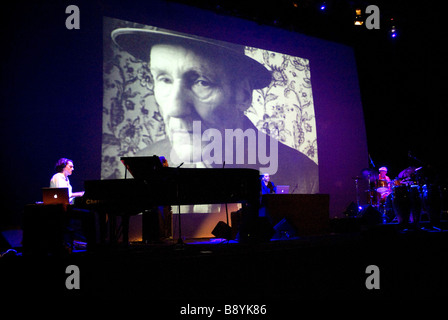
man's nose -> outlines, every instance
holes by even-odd
[[[181,118],[190,115],[192,110],[191,96],[189,95],[191,94],[183,81],[176,81],[173,85],[169,100],[168,102],[169,106],[167,106],[168,115],[172,117],[177,117]]]

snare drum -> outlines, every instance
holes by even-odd
[[[381,179],[377,181],[377,186],[376,191],[380,193],[381,194],[386,192],[389,191],[389,184],[387,180],[385,180]]]

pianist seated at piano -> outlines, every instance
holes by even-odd
[[[55,170],[56,172],[53,176],[50,181],[50,188],[68,188],[69,194],[69,199],[71,204],[73,204],[74,198],[78,197],[82,197],[84,195],[84,191],[76,192],[72,192],[72,187],[69,180],[68,176],[72,175],[74,169],[74,165],[72,160],[65,158],[60,158],[57,162],[55,166]]]
[[[149,63],[151,75],[154,80],[154,97],[158,105],[164,121],[167,138],[149,145],[140,151],[137,156],[164,155],[172,167],[183,164],[182,168],[222,168],[225,161],[225,168],[251,168],[274,175],[276,180],[291,187],[299,193],[318,193],[318,167],[316,163],[297,150],[278,142],[272,137],[259,131],[243,113],[252,105],[253,91],[269,86],[272,79],[271,72],[257,61],[245,55],[243,45],[237,48],[232,45],[211,40],[206,41],[190,36],[170,34],[155,30],[122,28],[112,31],[112,39],[124,50],[138,58]],[[254,137],[250,143],[243,139],[228,136],[229,132],[246,134]],[[262,155],[260,149],[265,149]]]

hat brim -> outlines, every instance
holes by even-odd
[[[134,57],[143,61],[149,61],[151,47],[157,44],[174,44],[189,47],[201,48],[205,50],[217,50],[223,53],[227,60],[239,68],[242,74],[250,79],[254,89],[260,89],[269,85],[272,79],[271,73],[260,63],[244,54],[244,46],[230,44],[230,43],[207,39],[185,34],[177,33],[154,29],[124,28],[120,28],[112,31],[111,36],[113,41],[123,50],[134,56]]]

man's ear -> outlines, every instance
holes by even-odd
[[[247,78],[240,81],[239,82],[235,89],[236,90],[235,101],[237,106],[240,111],[244,111],[246,110],[251,106],[252,102],[252,96],[253,88],[251,82]]]

